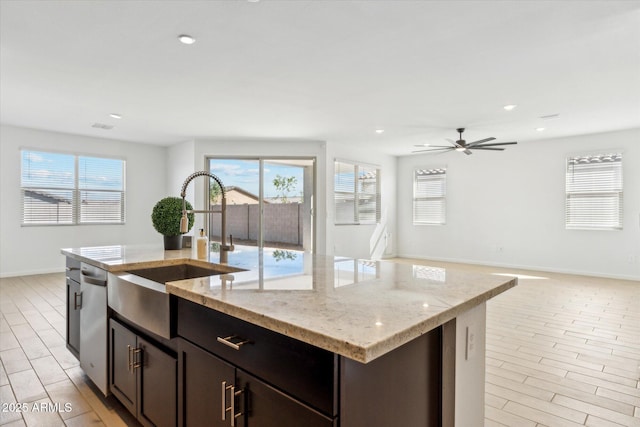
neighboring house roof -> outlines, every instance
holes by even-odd
[[[33,190],[28,190],[28,188],[25,192],[25,196],[29,197],[45,202],[54,204],[63,203],[67,204],[71,204],[70,200],[52,196],[53,195]]]
[[[227,205],[236,204],[236,205],[249,204],[257,204],[259,200],[258,196],[248,191],[236,186],[225,186],[226,193]],[[269,203],[266,200],[265,203]]]

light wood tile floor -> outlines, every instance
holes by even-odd
[[[6,278],[0,279],[0,400],[0,426],[41,426],[45,427],[64,426],[134,426],[139,425],[113,397],[104,398],[79,367],[79,362],[66,348],[65,342],[66,330],[66,287],[64,273]]]
[[[462,268],[487,273],[520,274],[519,286],[491,300],[487,308],[487,330],[485,426],[549,427],[560,426],[640,426],[640,282],[526,271],[516,271],[487,267],[405,259],[400,261],[426,265]],[[105,399],[89,381],[65,346],[65,276],[61,273],[0,279],[0,402],[10,410],[0,411],[0,426],[117,426],[136,425],[135,420],[111,397]],[[19,403],[20,412],[9,403]]]

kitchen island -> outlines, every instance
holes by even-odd
[[[166,283],[166,291],[176,303],[176,339],[185,344],[178,344],[178,425],[184,425],[192,402],[187,383],[198,381],[188,369],[188,361],[207,359],[188,355],[200,351],[235,370],[230,379],[212,385],[222,397],[222,411],[217,408],[216,415],[229,425],[231,417],[240,425],[251,425],[251,419],[265,413],[283,397],[299,403],[306,411],[298,414],[318,414],[318,425],[350,426],[440,425],[455,426],[482,425],[484,409],[484,345],[486,301],[516,285],[516,278],[473,274],[460,270],[315,255],[285,250],[258,250],[248,247],[238,247],[229,256],[228,265],[244,270],[235,272]],[[87,263],[113,273],[182,262],[191,257],[191,250],[169,251],[147,246],[116,246],[112,247],[64,249],[62,253],[72,259]],[[263,405],[263,390],[271,389],[280,397]],[[217,325],[227,325],[243,333],[217,332]],[[216,263],[216,253],[212,252],[209,262]],[[287,413],[299,413],[287,405]],[[248,397],[247,389],[259,397]],[[274,425],[289,425],[281,420]]]

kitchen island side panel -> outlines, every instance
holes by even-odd
[[[340,427],[355,427],[366,426],[370,427],[405,426],[441,426],[442,378],[442,327],[438,327],[393,351],[366,364],[342,357],[341,361],[340,392]]]

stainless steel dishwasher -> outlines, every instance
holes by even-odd
[[[80,366],[93,382],[102,392],[106,397],[108,393],[107,358],[108,326],[107,309],[107,271],[82,262],[80,282],[82,306],[80,312]]]

